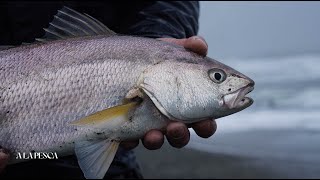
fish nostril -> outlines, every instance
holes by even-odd
[[[229,88],[228,91],[231,91],[231,88]]]

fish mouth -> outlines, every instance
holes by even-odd
[[[226,106],[230,109],[241,109],[241,110],[246,108],[253,104],[253,99],[249,97],[246,97],[246,95],[252,91],[253,91],[254,87],[252,83],[251,83],[246,86],[242,88],[241,88],[234,92],[223,96],[223,101]]]

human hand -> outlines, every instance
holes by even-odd
[[[205,120],[192,124],[187,127],[184,123],[178,122],[170,122],[166,128],[164,132],[157,130],[151,130],[147,132],[142,140],[143,145],[150,150],[155,150],[161,148],[164,142],[164,137],[165,135],[170,145],[177,148],[181,148],[188,144],[190,137],[190,133],[188,127],[193,128],[197,135],[203,138],[207,138],[211,136],[215,133],[217,126],[215,120]],[[183,39],[167,38],[158,38],[164,41],[174,43],[183,46],[183,47],[201,55],[205,56],[207,55],[208,45],[202,37],[198,36],[194,36],[192,37]],[[122,142],[121,146],[128,150],[135,148],[139,143],[139,139],[134,141],[130,141]]]
[[[0,173],[3,171],[7,164],[9,160],[9,155],[5,150],[0,148]]]

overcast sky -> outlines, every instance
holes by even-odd
[[[209,56],[216,58],[221,58],[238,57],[240,58],[247,57],[281,56],[301,54],[320,54],[320,2],[293,2],[243,2],[228,2],[226,1],[216,2],[205,1],[200,3],[201,8],[200,17],[200,28],[199,35],[204,36],[209,45]]]

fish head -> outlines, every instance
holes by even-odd
[[[165,115],[170,119],[180,121],[186,123],[191,123],[207,119],[215,119],[229,115],[240,111],[250,106],[254,102],[251,98],[245,96],[254,89],[254,81],[245,75],[226,65],[208,57],[205,57],[198,61],[187,62],[181,61],[164,61],[151,67],[144,72],[140,86],[148,97],[150,98],[161,113]]]

